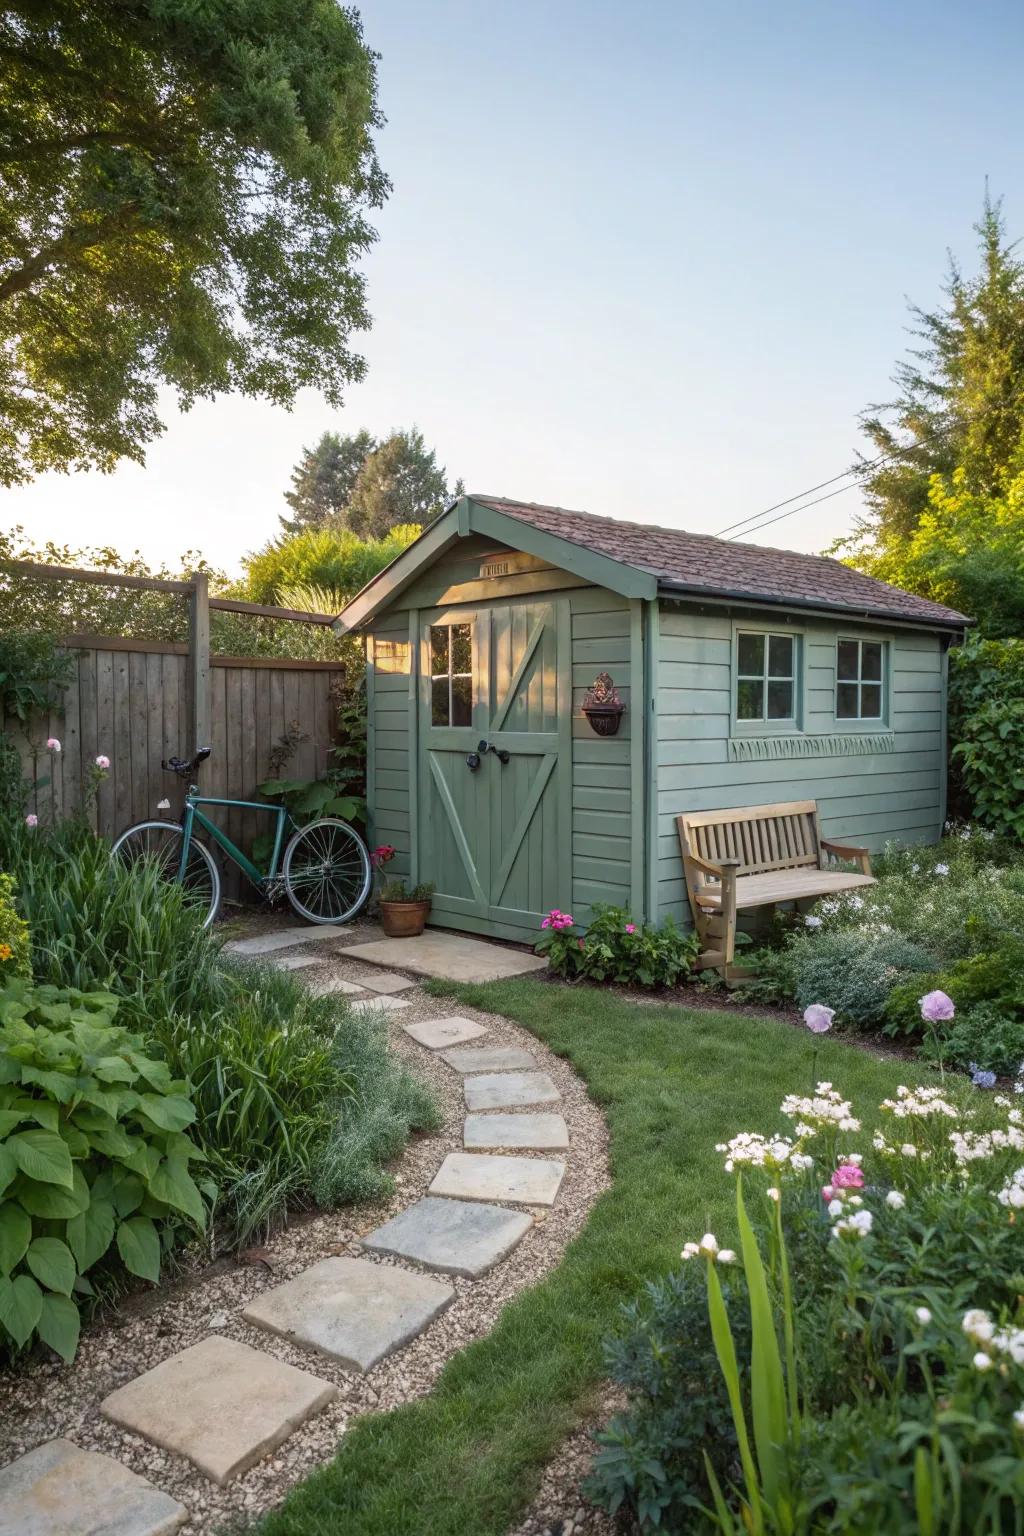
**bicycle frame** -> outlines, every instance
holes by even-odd
[[[287,828],[291,819],[285,807],[264,802],[249,802],[198,795],[197,786],[191,786],[185,798],[182,820],[183,837],[178,879],[183,881],[194,828],[197,824],[205,830],[254,885],[264,889],[277,878],[278,865]],[[272,856],[267,872],[261,871],[199,807],[204,805],[253,810],[274,814],[277,818]]]

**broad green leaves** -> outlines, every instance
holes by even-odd
[[[115,1023],[116,999],[14,982],[0,993],[0,1333],[21,1348],[36,1334],[66,1360],[72,1360],[78,1343],[79,1319],[75,1297],[93,1293],[85,1274],[114,1247],[129,1272],[155,1284],[159,1278],[163,1230],[178,1225],[205,1225],[204,1198],[189,1172],[189,1163],[202,1155],[185,1133],[196,1117],[184,1084],[172,1081],[165,1063],[147,1058],[138,1040]]]

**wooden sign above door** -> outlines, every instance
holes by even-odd
[[[482,557],[479,574],[481,579],[498,577],[532,571],[539,571],[551,568],[548,562],[526,553],[509,550],[504,552],[494,552]]]

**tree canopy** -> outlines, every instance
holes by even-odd
[[[979,272],[968,278],[952,263],[946,286],[946,302],[932,313],[913,306],[914,333],[920,343],[898,367],[894,379],[899,392],[895,400],[866,411],[861,422],[881,459],[865,478],[868,511],[851,538],[835,547],[855,565],[894,584],[949,603],[977,617],[988,635],[1019,634],[1024,626],[1024,264],[1007,239],[1000,204],[987,198],[978,231],[981,257]]]
[[[348,530],[309,527],[292,536],[279,538],[244,560],[245,574],[243,583],[235,589],[237,595],[256,601],[335,612],[422,532],[418,524],[390,529],[385,538],[365,540]],[[319,589],[309,605],[302,599],[301,589]]]
[[[160,430],[158,388],[171,385],[181,405],[231,389],[287,404],[302,386],[316,386],[334,406],[365,365],[350,347],[351,332],[368,324],[363,279],[354,266],[375,237],[365,215],[388,191],[370,136],[378,122],[374,54],[365,46],[357,13],[330,0],[237,0],[207,5],[187,0],[15,0],[0,15],[0,481],[16,484],[45,469],[110,468],[124,455],[142,462],[145,446]]]
[[[412,524],[425,525],[434,519],[453,498],[463,494],[461,479],[449,488],[446,469],[436,463],[436,451],[427,449],[422,433],[415,427],[407,431],[395,431],[379,442],[364,430],[345,437],[326,431],[314,447],[305,449],[292,474],[292,489],[284,495],[295,516],[280,519],[286,534],[305,528],[346,529],[370,540],[384,539],[391,530]]]

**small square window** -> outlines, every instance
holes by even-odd
[[[739,631],[736,637],[736,663],[735,714],[737,722],[754,723],[794,723],[796,718],[796,638],[791,635]]]
[[[435,726],[468,726],[472,724],[472,625],[466,624],[436,625],[430,628],[431,683],[431,723]]]
[[[840,720],[882,720],[884,711],[884,642],[841,639],[837,641],[836,662],[836,717]]]

